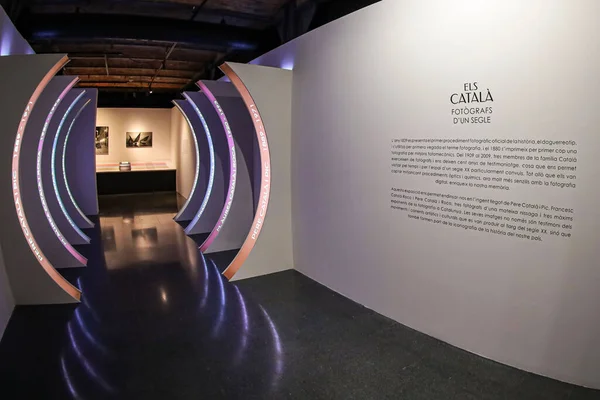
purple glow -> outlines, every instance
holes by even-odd
[[[11,21],[4,11],[0,8],[0,18],[2,29],[0,33],[0,56],[16,55],[21,54],[35,54],[33,50],[26,40],[20,35]]]
[[[111,393],[115,393],[117,391],[101,377],[85,356],[79,347],[73,333],[71,322],[68,325],[68,332],[72,347],[84,368],[95,381],[99,383],[102,388]]]
[[[281,61],[280,67],[281,69],[292,70],[294,69],[295,62],[294,55],[291,54],[289,55]]]
[[[209,289],[209,274],[206,260],[203,254],[201,253],[200,253],[202,260],[204,268],[204,281],[203,296],[201,300],[200,306],[203,310],[205,307],[207,302]]]
[[[218,318],[212,333],[212,338],[219,336],[220,331],[222,327],[225,317],[226,303],[226,299],[225,290],[223,282],[223,278],[220,273],[214,262],[210,260],[216,272],[219,284],[220,294],[220,306]]]
[[[9,24],[5,22],[4,28],[3,28],[0,41],[0,56],[6,56],[12,54],[12,49],[14,42],[14,36],[15,28]]]
[[[95,338],[86,326],[80,311],[80,306],[75,312],[76,319],[80,328],[84,335],[90,342],[93,345],[106,355],[109,353],[109,350]]]
[[[293,41],[288,43],[251,61],[249,64],[258,65],[289,70],[293,70],[295,65],[296,51],[296,45]]]
[[[269,325],[273,339],[275,354],[275,371],[271,385],[272,389],[275,389],[279,381],[283,371],[283,354],[281,341],[276,327],[274,323],[262,305],[259,305],[260,308]]]
[[[233,286],[236,292],[237,292],[238,298],[240,302],[243,319],[244,332],[248,333],[249,329],[249,318],[245,301],[238,287],[237,286]]]
[[[249,317],[245,301],[238,287],[237,286],[233,286],[237,294],[238,300],[240,304],[240,310],[243,320],[243,331],[241,337],[241,341],[240,346],[238,350],[234,359],[234,364],[237,365],[241,364],[242,357],[247,347],[248,338],[249,330]]]
[[[87,310],[89,310],[93,318],[97,323],[101,323],[101,320],[97,313],[94,310],[89,304],[87,300],[85,295],[81,297],[81,299],[82,303],[86,306]],[[78,287],[79,287],[81,292],[84,293],[85,291],[83,287],[83,284],[80,277],[77,279]]]
[[[66,365],[66,360],[65,362],[64,354],[62,354],[60,358],[62,374],[66,383],[70,393],[74,399],[79,400],[81,399],[74,386],[69,373],[68,372]]]

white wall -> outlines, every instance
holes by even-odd
[[[195,175],[195,167],[196,159],[191,129],[184,117],[177,107],[171,108],[171,124],[172,146],[174,149],[172,158],[174,161],[174,165],[177,169],[177,192],[187,199],[193,186]]]
[[[385,0],[301,37],[294,44],[297,50],[294,69],[292,167],[295,266],[301,272],[363,304],[402,323],[467,350],[529,371],[600,389],[600,318],[599,215],[598,162],[600,116],[598,109],[600,54],[599,2],[594,0],[488,0]],[[430,179],[391,174],[391,141],[395,138],[492,138],[576,140],[579,146],[577,189],[513,185],[510,191],[442,186]],[[390,190],[394,187],[506,200],[573,207],[576,215],[572,239],[545,237],[543,242],[529,241],[415,221],[390,207]],[[494,94],[492,123],[487,125],[453,125],[450,95],[462,91],[464,83],[476,81]],[[369,67],[355,60],[376,60]]]
[[[268,151],[270,155],[270,171],[266,173],[263,165],[260,174],[262,178],[255,181],[270,186],[270,195],[267,212],[258,238],[247,237],[244,247],[254,247],[233,279],[239,280],[277,272],[293,268],[292,230],[291,155],[292,81],[292,72],[282,69],[232,63],[227,63],[239,78],[247,90],[249,95],[246,101],[251,102],[259,112],[268,141]],[[264,153],[264,148],[261,144],[260,151],[255,152],[255,158]],[[259,219],[254,221],[253,228],[257,227]],[[260,200],[256,212],[260,215]],[[246,248],[242,248],[241,253],[245,253]],[[260,161],[265,162],[261,156]]]
[[[180,151],[179,146],[178,148],[181,132],[181,118],[178,118],[176,114],[177,110],[176,108],[171,108],[170,124],[171,140],[171,156],[170,158],[174,167],[178,169],[180,164],[179,155]],[[177,181],[177,190],[179,193],[179,184]],[[179,173],[178,178],[179,180]]]
[[[164,161],[172,164],[171,137],[171,109],[108,108],[99,108],[97,116],[97,126],[109,126],[109,155],[96,155],[97,164],[125,161],[134,162],[153,162]],[[147,132],[153,132],[153,146],[149,148],[125,148],[126,132]]]

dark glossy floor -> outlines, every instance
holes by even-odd
[[[400,325],[354,303],[294,271],[290,271],[231,284],[221,278],[215,262],[199,254],[193,241],[185,237],[180,226],[172,221],[179,201],[174,193],[161,195],[101,198],[100,228],[90,234],[102,239],[84,249],[91,261],[87,269],[62,271],[84,290],[84,301],[78,306],[17,307],[0,346],[0,399],[162,399],[479,399],[600,399],[600,393],[557,382],[500,365],[457,349]]]

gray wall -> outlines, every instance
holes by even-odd
[[[33,54],[33,50],[17,31],[1,6],[0,7],[0,56],[4,56],[12,54]],[[14,307],[14,300],[6,272],[2,252],[0,247],[0,339],[2,336]]]
[[[191,104],[186,100],[174,100],[175,107],[173,107],[177,114],[171,113],[171,138],[177,137],[175,144],[180,151],[176,159],[176,169],[183,172],[177,174],[177,189],[179,193],[185,192],[186,201],[175,217],[175,221],[191,221],[200,208],[208,187],[210,171],[210,157],[207,140],[202,125]],[[199,143],[205,143],[201,147]]]
[[[21,216],[17,216],[15,201],[23,192],[23,185],[36,185],[35,181],[20,181],[21,191],[15,190],[12,174],[12,161],[18,162],[18,158],[14,158],[17,131],[23,132],[29,111],[26,115],[25,111],[35,106],[27,103],[36,101],[40,91],[64,64],[65,55],[29,55],[23,56],[0,57],[0,86],[12,96],[0,96],[0,119],[4,122],[0,129],[0,203],[5,206],[0,208],[0,219],[3,225],[0,231],[0,243],[11,288],[16,304],[52,304],[76,302],[79,296],[79,291],[57,273],[31,234],[30,225],[37,223],[36,219],[30,219],[26,209],[22,209]],[[20,148],[19,152],[37,151],[37,148]]]

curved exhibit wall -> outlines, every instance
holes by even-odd
[[[64,161],[66,177],[73,201],[80,210],[85,219],[80,227],[90,228],[95,225],[87,218],[98,214],[98,198],[96,180],[95,145],[95,135],[96,123],[98,90],[87,88],[82,102],[90,100],[89,104],[85,107],[74,121],[67,143]]]
[[[190,194],[179,212],[175,217],[175,221],[190,221],[185,230],[186,234],[193,234],[202,233],[197,228],[198,222],[205,209],[211,194],[214,182],[215,168],[215,154],[213,142],[210,131],[201,113],[197,112],[193,103],[191,103],[184,92],[185,101],[178,100],[174,101],[175,106],[179,109],[189,125],[192,132],[192,141],[195,154],[194,157],[195,161],[193,166],[194,172],[194,180]]]
[[[62,99],[77,81],[77,77],[57,76],[52,79],[38,98],[36,105],[31,112],[28,121],[21,143],[21,156],[19,162],[20,174],[22,185],[21,197],[23,206],[27,211],[29,219],[37,222],[30,226],[32,232],[46,256],[54,266],[64,268],[85,266],[87,261],[65,238],[53,218],[44,193],[44,186],[52,186],[51,180],[44,180],[42,173],[42,162],[43,150],[46,140],[52,142],[52,134],[48,137],[49,122]]]
[[[50,163],[50,168],[52,183],[52,188],[62,213],[68,221],[70,226],[85,243],[89,243],[90,239],[81,229],[85,227],[89,227],[88,220],[79,208],[74,202],[67,185],[65,170],[65,149],[75,121],[78,117],[83,109],[89,105],[89,101],[85,97],[85,90],[81,89],[70,90],[75,96],[64,115],[62,115],[52,144]]]
[[[239,249],[251,226],[254,213],[254,147],[255,137],[253,125],[242,99],[230,82],[201,81],[198,84],[220,118],[224,129],[227,133],[231,165],[228,194],[219,219],[206,240],[200,247],[201,251],[205,254]]]
[[[171,159],[177,171],[176,180],[176,189],[179,194],[186,199],[190,196],[195,179],[195,175],[196,155],[191,128],[187,121],[177,107],[171,108],[171,114],[170,118],[171,126],[170,130],[171,134]]]
[[[83,96],[81,90],[77,89],[72,89],[66,94],[54,113],[48,125],[46,139],[43,143],[41,172],[44,192],[48,208],[58,228],[68,242],[74,245],[88,244],[90,240],[88,236],[82,232],[61,203],[55,188],[55,180],[58,185],[59,175],[56,174],[56,166],[61,162],[57,155],[59,144],[56,136],[60,131],[62,136],[68,124],[67,120]],[[54,156],[58,161],[52,162],[52,155],[54,151]]]
[[[40,248],[30,226],[39,222],[28,217],[27,210],[22,203],[23,185],[35,185],[35,182],[23,182],[20,178],[19,161],[25,149],[21,146],[31,112],[43,90],[55,74],[64,66],[68,59],[62,55],[32,55],[22,56],[0,57],[0,86],[12,96],[0,96],[0,117],[3,122],[2,127],[4,134],[0,135],[0,173],[0,201],[5,207],[0,208],[0,218],[4,226],[0,233],[0,242],[13,295],[17,304],[44,304],[77,302],[80,297],[80,292],[59,274]]]
[[[195,125],[185,111],[185,107],[190,109],[189,115],[193,117],[195,113],[193,111],[191,105],[184,100],[173,100],[174,105],[173,110],[176,110],[178,114],[171,114],[171,137],[179,137],[179,142],[175,143],[178,150],[185,153],[171,158],[176,160],[176,167],[178,171],[184,170],[184,174],[178,173],[177,180],[177,185],[178,191],[186,200],[182,207],[174,218],[175,221],[180,222],[190,221],[194,217],[195,211],[192,209],[199,209],[201,201],[198,195],[198,183],[201,168],[197,134],[197,130],[202,128],[199,120],[194,118]],[[185,175],[181,179],[180,175]],[[177,121],[175,125],[173,121]]]
[[[254,181],[255,193],[254,202],[255,210],[251,224],[238,253],[224,272],[227,278],[243,279],[293,268],[290,165],[291,151],[292,72],[282,69],[232,63],[228,63],[220,67],[241,97],[246,112],[255,128],[251,131],[254,136]]]
[[[208,235],[217,224],[223,208],[225,204],[230,181],[230,160],[228,143],[225,132],[218,115],[205,95],[200,92],[185,92],[186,101],[190,104],[196,114],[201,114],[206,125],[205,129],[210,131],[213,146],[214,160],[214,174],[211,192],[207,200],[204,210],[201,214],[196,214],[196,217],[186,229],[186,233],[200,233]],[[178,174],[185,173],[179,169]]]
[[[600,6],[596,0],[561,1],[479,0],[389,0],[375,4],[297,39],[294,72],[292,165],[295,268],[335,290],[395,320],[464,349],[519,368],[578,384],[600,389],[600,312],[600,275],[598,161],[600,115],[598,111],[600,27],[597,22]],[[377,60],[376,73],[365,73],[364,65],[356,62],[356,55]]]
[[[82,131],[77,127],[81,127],[80,122],[88,112],[89,109],[96,110],[94,106],[97,95],[97,91],[84,90],[81,99],[73,110],[67,125],[65,125],[64,130],[61,134],[55,167],[58,175],[58,191],[69,213],[75,222],[81,229],[92,228],[94,225],[86,215],[75,196],[74,191],[78,185],[82,184],[86,186],[95,185],[95,173],[92,177],[85,173],[89,170],[90,156],[90,149],[95,151],[94,147],[88,148],[85,144],[80,145]],[[80,176],[89,177],[93,181],[75,182],[69,182],[75,180],[72,178]],[[82,153],[88,156],[88,160],[82,160],[77,154]],[[82,163],[81,166],[73,162],[74,159]],[[67,163],[67,159],[71,159],[71,163]],[[71,145],[74,141],[77,146]],[[95,162],[93,167],[95,171]]]

